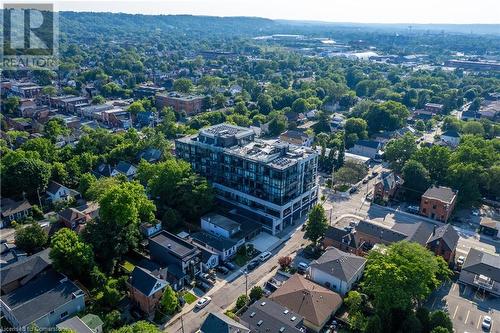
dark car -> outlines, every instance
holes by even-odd
[[[222,264],[224,265],[224,266],[230,270],[235,270],[236,268],[236,266],[232,263],[230,262],[226,262]]]
[[[255,268],[259,266],[259,262],[257,261],[250,261],[252,262],[248,263],[247,268],[248,271],[254,270]]]
[[[221,274],[225,275],[229,273],[229,271],[226,267],[222,266],[218,266],[216,269],[216,271],[220,272]]]
[[[356,187],[352,187],[349,191],[350,194],[356,193],[357,192],[357,188]]]

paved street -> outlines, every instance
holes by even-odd
[[[238,272],[232,274],[225,280],[221,281],[205,295],[212,297],[212,302],[202,310],[198,310],[194,309],[194,303],[184,308],[182,312],[174,317],[171,321],[167,323],[166,330],[169,332],[181,332],[190,333],[194,332],[198,329],[209,312],[223,312],[235,302],[238,296],[245,293],[245,276]],[[297,251],[308,244],[308,241],[303,238],[303,233],[300,226],[296,224],[295,229],[290,231],[291,238],[272,252],[273,256],[267,261],[248,274],[248,290],[257,285],[262,285],[276,273],[278,266],[277,262],[279,257],[288,255],[294,257]]]

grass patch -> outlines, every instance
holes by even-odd
[[[123,262],[122,266],[126,271],[130,273],[134,270],[135,266],[136,265],[134,265],[130,262],[126,260],[126,261]]]
[[[193,294],[189,292],[186,291],[181,294],[181,296],[186,302],[186,303],[190,304],[196,301],[197,299],[197,297]]]
[[[237,265],[241,267],[243,266],[251,259],[250,256],[241,254],[238,253],[233,259],[232,261]]]

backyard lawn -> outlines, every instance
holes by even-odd
[[[122,265],[125,270],[130,273],[134,270],[135,266],[131,263],[128,261],[124,261]]]
[[[233,260],[232,261],[237,265],[241,267],[245,265],[245,264],[252,258],[248,255],[237,253]]]

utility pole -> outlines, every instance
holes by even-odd
[[[245,294],[248,298],[248,274],[245,270]]]
[[[180,317],[181,321],[181,327],[182,333],[184,333],[183,317],[183,316]]]

